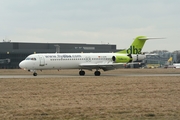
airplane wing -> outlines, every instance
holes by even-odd
[[[111,70],[119,68],[123,68],[126,64],[127,63],[115,63],[109,62],[111,63],[83,63],[79,64],[80,68],[85,69],[91,70],[94,69],[103,69],[105,71]]]

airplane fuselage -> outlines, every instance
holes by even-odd
[[[67,53],[69,54],[63,53],[48,53],[44,54],[32,54],[30,55],[18,65],[22,68],[26,70],[34,72],[33,76],[34,75],[35,76],[38,74],[34,71],[39,70],[56,69],[60,70],[61,69],[78,69],[82,70],[78,73],[81,75],[83,75],[86,73],[81,69],[93,70],[91,69],[96,69],[95,73],[96,77],[100,75],[100,71],[97,70],[102,69],[105,71],[111,70],[124,67],[125,64],[131,62],[139,60],[143,60],[145,57],[145,55],[131,55],[116,53]]]
[[[53,69],[80,69],[84,67],[81,67],[81,63],[82,64],[103,64],[113,63],[114,61],[112,59],[113,56],[117,56],[120,54],[114,53],[71,53],[65,54],[67,53],[62,54],[56,53],[49,53],[47,54],[34,54],[30,55],[24,60],[20,63],[20,67],[25,69],[32,70],[36,70]],[[125,54],[121,54],[121,57],[119,58],[119,62],[124,63],[126,63],[130,61],[130,58]]]

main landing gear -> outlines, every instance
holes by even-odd
[[[101,74],[101,72],[97,70],[94,72],[95,77],[96,76],[100,76]],[[85,75],[85,71],[81,70],[80,69],[79,74],[80,76],[84,76]]]
[[[86,75],[85,74],[85,71],[81,70],[80,72],[79,70],[79,75],[82,76]]]
[[[95,76],[100,76],[101,72],[96,70],[94,73]]]

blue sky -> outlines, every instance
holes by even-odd
[[[0,3],[0,40],[7,39],[11,39],[12,42],[41,42],[50,43],[52,42],[69,43],[106,44],[116,44],[118,49],[125,48],[129,47],[135,37],[140,35],[144,35],[150,37],[165,37],[166,39],[161,40],[157,40],[147,41],[142,51],[163,50],[173,51],[176,50],[180,50],[180,40],[179,42],[180,34],[180,0],[174,0],[131,0],[1,0]]]

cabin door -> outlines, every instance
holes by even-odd
[[[45,65],[45,60],[44,56],[40,55],[39,56],[40,64],[38,65],[43,66]]]

